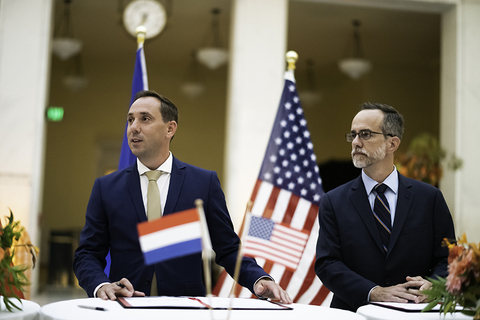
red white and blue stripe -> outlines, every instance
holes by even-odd
[[[202,251],[202,234],[199,216],[197,209],[191,209],[164,216],[162,218],[151,221],[142,222],[137,225],[141,249],[144,255],[145,264],[149,265],[164,261],[200,252]]]
[[[275,252],[275,256],[268,256],[263,253],[254,255],[258,264],[276,280],[289,294],[296,303],[311,304],[316,305],[329,304],[327,297],[329,292],[316,275],[314,269],[317,239],[319,227],[317,218],[320,199],[324,193],[315,155],[306,122],[297,92],[293,73],[290,69],[285,75],[285,83],[275,121],[260,172],[251,197],[253,204],[251,212],[252,217],[259,217],[269,219],[275,223],[300,232],[306,232],[310,234],[303,250],[299,247],[295,252],[284,253],[269,248],[269,253]],[[213,293],[221,297],[228,297],[234,284],[233,279],[222,272]],[[238,297],[251,297],[251,292],[247,289],[237,286],[234,293]],[[292,261],[292,265],[288,266],[284,263],[287,258]]]
[[[244,246],[244,254],[253,257],[261,257],[280,264],[284,266],[288,269],[294,272],[298,266],[310,234],[306,231],[302,231],[291,228],[285,224],[277,223],[267,218],[253,216],[250,220],[250,224]]]

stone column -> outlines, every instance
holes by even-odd
[[[43,166],[45,138],[45,111],[49,81],[51,24],[53,0],[1,0],[0,5],[0,112],[2,119],[0,131],[0,216],[2,220],[5,215],[9,215],[9,208],[13,211],[15,219],[20,221],[27,230],[33,243],[39,247],[38,218],[41,207],[43,180]],[[34,292],[37,279],[34,272],[31,292]]]
[[[478,34],[480,27],[480,2],[475,0],[458,1],[456,6],[442,15],[442,59],[441,136],[441,143],[450,153],[454,153],[463,160],[463,168],[455,172],[445,170],[445,176],[440,184],[454,216],[456,229],[459,237],[466,231],[469,242],[480,242],[480,234],[478,230],[480,226],[480,199],[479,195],[480,167],[478,163],[480,156],[480,143],[477,137],[480,120],[480,60],[478,56],[480,49],[480,38]]]
[[[257,178],[267,145],[280,99],[283,83],[283,75],[286,68],[285,56],[286,50],[288,7],[288,0],[235,0],[233,4],[230,51],[230,63],[227,106],[227,122],[224,190],[226,194],[227,203],[236,228],[239,228],[246,206],[254,187]]]

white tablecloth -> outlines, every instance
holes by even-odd
[[[144,320],[153,319],[161,319],[210,320],[213,312],[213,319],[226,319],[228,310],[203,310],[169,309],[125,309],[117,301],[105,301],[98,298],[88,298],[86,299],[77,299],[69,300],[48,304],[42,307],[40,311],[40,319],[45,320],[78,320],[82,319],[123,320],[127,320],[140,319]],[[329,319],[340,320],[366,320],[360,315],[352,312],[324,307],[314,306],[299,304],[292,304],[293,310],[232,310],[230,316],[230,320],[286,320],[299,319],[303,320],[312,319],[320,319],[325,320]],[[100,311],[81,308],[77,305],[85,305],[101,307],[107,309],[107,311]]]
[[[364,316],[368,320],[440,320],[467,319],[471,320],[473,318],[458,312],[452,314],[448,313],[444,318],[443,312],[441,315],[438,311],[432,312],[408,312],[400,311],[384,307],[372,305],[366,305],[361,307],[357,310],[357,314]]]
[[[19,306],[23,309],[21,311],[16,309],[12,312],[8,312],[3,301],[3,297],[0,296],[1,303],[0,320],[35,320],[39,319],[40,305],[34,302],[26,300],[22,300],[22,305],[17,299],[11,299],[11,301],[15,303],[15,305]]]

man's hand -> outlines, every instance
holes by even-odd
[[[269,298],[276,300],[278,300],[283,303],[289,304],[293,302],[286,291],[284,290],[277,284],[273,281],[268,279],[261,279],[255,284],[254,289],[255,294],[260,297]]]
[[[116,300],[117,295],[118,296],[130,297],[135,296],[145,296],[144,292],[135,291],[132,284],[125,278],[123,278],[119,281],[114,283],[106,284],[99,288],[96,295],[103,300]]]
[[[424,279],[420,276],[413,277],[407,276],[406,278],[407,282],[406,285],[408,289],[409,287],[409,291],[417,295],[416,299],[414,301],[415,303],[428,302],[425,300],[429,297],[421,293],[422,290],[426,290],[430,288],[432,285],[432,283],[425,279]]]
[[[393,286],[387,287],[377,287],[372,290],[370,296],[370,301],[398,302],[402,303],[406,303],[410,301],[417,303],[423,302],[427,297],[421,293],[421,291],[430,287],[431,283],[419,276],[415,277],[406,277],[407,282]]]

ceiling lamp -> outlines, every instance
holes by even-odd
[[[207,32],[205,46],[201,48],[197,51],[197,58],[200,62],[206,66],[211,69],[216,69],[223,65],[227,62],[228,58],[228,51],[221,47],[220,40],[219,23],[219,19],[220,9],[216,8],[212,10],[212,23],[211,32]]]
[[[205,86],[203,84],[196,82],[186,82],[182,85],[181,89],[184,94],[191,99],[194,99],[201,95],[205,90]]]
[[[361,25],[359,20],[353,20],[352,23],[354,28],[353,33],[353,42],[347,45],[347,52],[350,51],[351,55],[339,61],[338,65],[340,70],[354,80],[358,79],[371,70],[371,62],[364,58],[361,42],[359,30],[360,25]]]
[[[88,86],[88,80],[83,74],[82,62],[81,58],[81,54],[77,54],[74,59],[70,61],[67,69],[67,73],[62,82],[71,92],[75,93],[79,92]]]
[[[191,62],[187,71],[185,78],[181,86],[181,90],[189,99],[194,99],[201,95],[205,91],[205,87],[203,83],[198,79],[200,79],[199,72],[199,66],[197,60],[195,59],[196,55],[196,51],[193,51],[192,54]]]
[[[312,59],[307,59],[306,61],[307,67],[306,71],[307,77],[307,81],[306,81],[308,88],[301,90],[298,92],[301,103],[303,107],[309,108],[314,106],[318,104],[321,100],[321,96],[316,87],[315,75],[314,68],[314,63]]]
[[[65,60],[79,53],[83,45],[81,41],[77,39],[73,38],[73,33],[72,29],[70,25],[70,4],[72,0],[64,0],[64,13],[63,18],[60,23],[56,33],[57,35],[53,40],[52,45],[52,49],[53,53],[57,55],[60,59]]]

